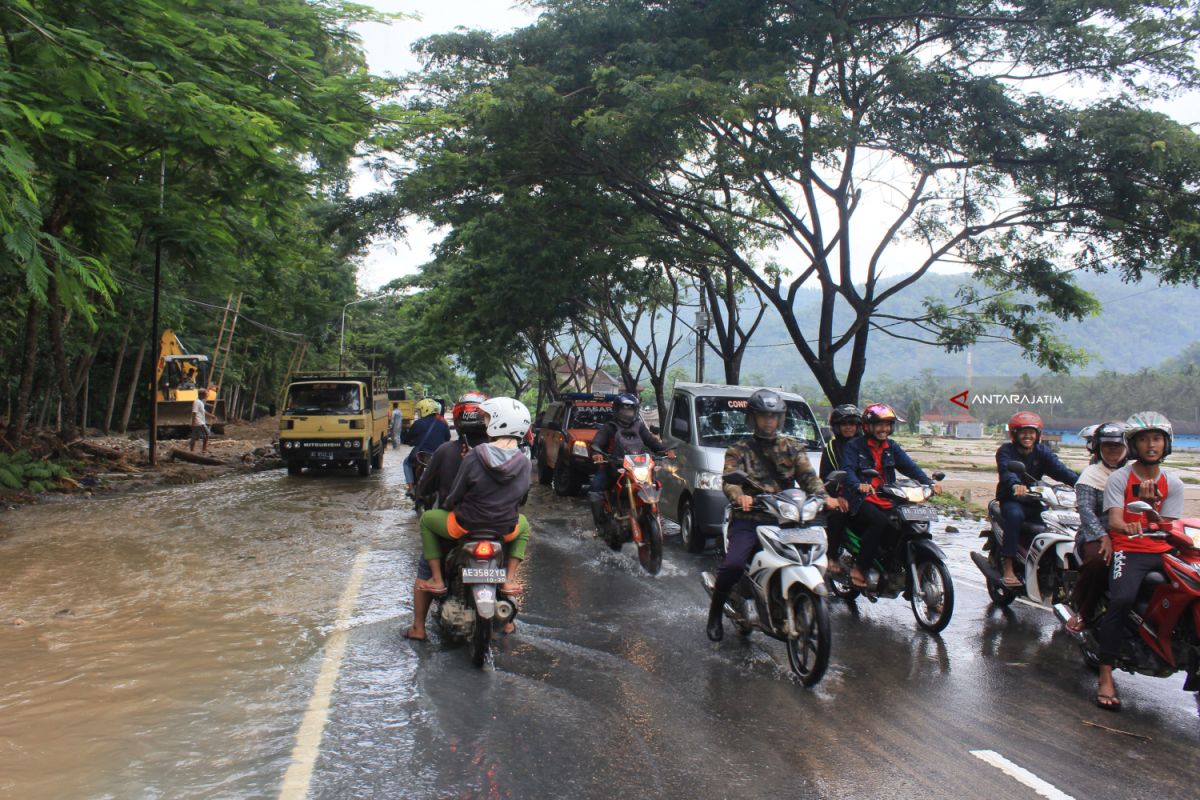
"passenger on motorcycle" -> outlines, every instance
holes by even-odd
[[[413,447],[402,464],[406,482],[406,493],[411,497],[413,493],[413,485],[415,477],[414,464],[419,453],[431,453],[450,439],[449,427],[440,414],[438,403],[430,398],[425,398],[416,403],[415,410],[418,417],[404,434],[403,441]]]
[[[507,544],[507,577],[500,591],[510,594],[518,592],[517,573],[524,554],[530,531],[527,519],[518,510],[529,491],[531,467],[529,460],[517,446],[530,425],[530,415],[523,403],[510,397],[496,397],[479,403],[484,418],[485,430],[491,441],[475,447],[464,457],[453,486],[446,500],[446,509],[432,509],[422,514],[420,525],[424,554],[433,576],[419,587],[433,594],[443,594],[447,588],[443,579],[441,540],[457,540],[469,532],[486,530],[504,533],[503,538]]]
[[[778,435],[786,414],[786,405],[777,392],[761,388],[750,396],[746,409],[753,434],[726,448],[723,473],[742,471],[768,493],[776,493],[797,485],[811,496],[823,497],[828,509],[844,508],[844,501],[828,497],[800,442],[790,437]],[[757,489],[725,483],[723,490],[733,506],[732,518],[729,523],[727,551],[716,577],[707,623],[707,636],[715,642],[723,638],[722,609],[731,591],[740,579],[747,564],[758,548],[757,525],[774,521],[773,517],[751,511]]]
[[[826,444],[820,461],[819,472],[820,477],[824,482],[831,473],[842,468],[844,444],[862,433],[862,413],[854,404],[841,404],[832,410],[829,420],[832,436]],[[826,527],[828,539],[829,564],[828,571],[840,574],[841,568],[837,561],[844,542],[847,515],[842,509],[828,512]],[[841,496],[843,492],[840,485],[830,490],[832,496]]]
[[[852,585],[860,590],[869,588],[866,575],[875,559],[881,543],[896,533],[884,511],[893,507],[891,501],[875,491],[884,484],[893,483],[898,472],[931,487],[934,493],[941,493],[941,484],[933,481],[907,454],[900,445],[890,439],[898,418],[893,409],[883,403],[874,403],[867,406],[862,416],[863,434],[847,443],[843,449],[844,490],[849,507],[848,523],[859,537],[860,549],[850,576]],[[862,472],[871,468],[880,474],[869,480]]]
[[[1039,480],[1048,475],[1070,486],[1075,486],[1078,475],[1061,462],[1048,446],[1040,442],[1044,425],[1040,415],[1030,411],[1021,411],[1011,416],[1008,426],[1011,441],[997,449],[996,459],[999,476],[996,497],[1000,502],[1003,537],[1001,544],[1005,587],[1017,590],[1023,585],[1015,570],[1015,561],[1018,554],[1020,531],[1024,523],[1040,520],[1040,510],[1022,501],[1028,494],[1029,483]],[[1008,470],[1006,465],[1014,460],[1025,464],[1025,474],[1017,474]]]
[[[1108,535],[1107,517],[1103,507],[1104,491],[1108,479],[1114,471],[1125,465],[1128,452],[1124,438],[1125,423],[1117,421],[1095,425],[1086,440],[1088,449],[1092,455],[1090,465],[1084,469],[1075,485],[1080,527],[1076,535],[1075,555],[1081,565],[1076,583],[1071,596],[1071,605],[1076,611],[1066,625],[1070,631],[1080,632],[1091,617],[1106,585],[1107,567],[1112,555],[1111,539]]]
[[[1124,436],[1132,462],[1114,471],[1106,483],[1104,502],[1112,548],[1112,561],[1109,579],[1109,605],[1097,628],[1100,664],[1095,704],[1106,710],[1120,711],[1121,703],[1112,674],[1125,634],[1126,621],[1146,574],[1162,569],[1162,554],[1171,550],[1171,545],[1161,539],[1140,538],[1148,516],[1126,509],[1136,499],[1150,504],[1164,521],[1178,519],[1184,512],[1184,485],[1175,472],[1161,469],[1161,463],[1171,452],[1173,427],[1164,415],[1150,411],[1133,414],[1127,421]]]
[[[472,392],[463,395],[455,405],[452,413],[458,438],[443,444],[435,452],[417,484],[415,491],[417,496],[430,498],[429,507],[444,508],[463,459],[471,449],[488,441],[479,404],[488,398],[482,393]],[[406,638],[422,641],[426,639],[425,620],[432,598],[430,593],[423,588],[433,575],[429,562],[423,555],[419,558],[413,596],[414,623],[405,634]],[[442,545],[442,555],[449,551],[449,543]]]
[[[589,448],[597,468],[592,478],[588,495],[595,524],[599,527],[603,523],[604,511],[604,495],[616,476],[616,468],[612,462],[620,463],[624,455],[644,453],[648,450],[658,455],[674,455],[657,436],[652,433],[640,414],[640,404],[637,397],[630,393],[622,393],[613,401],[613,417],[599,429]]]

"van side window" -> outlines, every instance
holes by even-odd
[[[689,441],[690,437],[690,422],[688,413],[689,407],[685,397],[678,395],[673,400],[671,424],[670,429],[672,435],[684,441]]]

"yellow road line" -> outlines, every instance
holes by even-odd
[[[327,720],[331,700],[346,647],[348,626],[355,607],[369,553],[364,550],[357,555],[348,581],[339,602],[337,623],[327,642],[325,654],[307,711],[297,733],[292,755],[292,762],[285,776],[279,795],[280,800],[302,800],[307,797],[316,760],[319,754],[323,730]]]

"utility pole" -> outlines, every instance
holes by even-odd
[[[157,466],[157,424],[158,420],[157,385],[159,362],[161,358],[161,345],[159,327],[159,304],[161,280],[161,242],[162,238],[161,227],[163,219],[165,184],[165,152],[160,150],[160,191],[158,220],[160,228],[156,235],[155,246],[152,315],[152,339],[154,372],[150,384],[150,422],[148,452],[148,462],[150,466]]]
[[[699,309],[695,318],[696,346],[696,358],[695,379],[697,383],[703,383],[704,379],[706,340],[707,332],[711,324],[711,317],[706,308],[706,300],[703,290],[699,296]]]

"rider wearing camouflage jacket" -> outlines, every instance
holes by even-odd
[[[776,493],[796,485],[812,496],[826,495],[823,484],[811,464],[801,442],[791,437],[780,435],[770,441],[755,437],[748,437],[728,447],[725,456],[723,473],[742,471],[754,482],[763,486],[766,493]],[[723,490],[732,503],[743,495],[760,493],[755,489],[725,483]],[[751,511],[745,512],[735,508],[732,518],[756,521],[772,521],[774,517]]]

